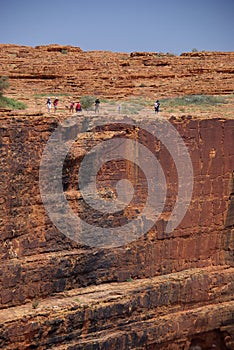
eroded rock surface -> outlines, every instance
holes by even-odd
[[[0,75],[7,75],[11,84],[9,94],[19,96],[19,90],[22,99],[33,101],[32,94],[66,93],[78,98],[83,95],[96,95],[108,98],[121,98],[129,96],[141,96],[153,98],[158,97],[178,96],[186,94],[228,94],[233,93],[234,89],[233,75],[234,71],[234,52],[208,52],[186,53],[177,56],[155,53],[134,53],[130,54],[101,51],[90,51],[86,52],[77,47],[63,46],[56,45],[32,47],[0,44]]]
[[[0,277],[0,348],[8,350],[44,349],[73,350],[140,350],[234,350],[233,262],[234,204],[234,119],[209,115],[205,117],[189,116],[171,117],[167,115],[141,114],[130,117],[113,114],[97,116],[80,112],[74,125],[64,127],[60,141],[70,147],[61,171],[64,194],[72,210],[89,225],[117,228],[136,218],[138,227],[143,229],[152,218],[150,213],[140,217],[149,192],[147,180],[142,170],[133,162],[121,159],[111,161],[103,166],[97,176],[98,189],[101,196],[108,201],[117,198],[116,183],[124,178],[132,182],[134,195],[129,205],[120,213],[102,215],[85,203],[79,188],[79,168],[84,156],[96,146],[104,141],[125,138],[135,142],[133,149],[126,146],[123,150],[123,157],[133,153],[136,160],[139,155],[139,144],[144,145],[157,159],[164,172],[167,188],[164,209],[150,230],[120,247],[98,247],[100,237],[96,237],[97,246],[92,247],[85,245],[83,240],[72,240],[58,230],[51,220],[43,204],[39,184],[39,170],[44,148],[50,136],[68,114],[60,112],[53,116],[40,112],[46,94],[66,94],[75,98],[89,94],[116,100],[134,95],[150,98],[176,96],[187,94],[231,94],[234,89],[233,73],[234,53],[210,52],[187,53],[177,56],[166,54],[134,52],[130,54],[95,51],[86,53],[77,47],[53,45],[32,48],[13,45],[0,45],[0,76],[7,75],[11,84],[8,94],[27,103],[29,109],[23,113],[0,110],[1,170]],[[178,167],[186,167],[181,153],[177,165],[161,138],[152,137],[157,118],[163,126],[166,117],[182,137],[191,158],[194,173],[190,180],[193,187],[191,202],[184,218],[170,234],[166,232],[181,184],[178,178]],[[138,126],[143,119],[148,131]],[[126,231],[126,240],[136,233]],[[98,120],[103,121],[104,127],[95,126]],[[98,154],[93,153],[93,162],[98,161]],[[55,159],[48,159],[56,167]],[[57,202],[56,210],[61,208]]]
[[[12,116],[6,113],[1,116],[1,139],[2,145],[1,206],[4,214],[1,220],[1,272],[0,311],[1,325],[0,345],[5,349],[162,349],[166,350],[173,349],[233,349],[233,232],[232,214],[234,143],[234,121],[230,119],[171,118],[170,122],[180,134],[188,149],[194,172],[194,189],[189,209],[179,226],[169,235],[165,233],[165,227],[176,200],[179,181],[173,159],[162,143],[143,130],[128,124],[129,117],[119,117],[117,124],[114,117],[109,116],[109,124],[98,128],[94,127],[96,117],[78,116],[76,126],[64,130],[64,141],[69,142],[76,132],[79,136],[70,149],[63,167],[63,184],[66,196],[73,210],[85,220],[97,226],[104,221],[85,205],[77,186],[79,164],[86,153],[98,143],[117,137],[125,137],[143,144],[155,154],[164,170],[168,188],[164,211],[151,230],[134,241],[118,248],[90,248],[81,243],[72,241],[57,230],[46,213],[40,196],[39,181],[39,170],[42,152],[47,141],[59,122],[55,117],[33,116]],[[124,176],[128,178],[138,194],[121,216],[105,217],[104,224],[118,225],[138,215],[147,193],[147,184],[143,175],[134,164],[121,160],[108,163],[100,174],[100,192],[104,196],[115,195],[115,183]],[[147,122],[152,128],[153,121],[150,115]],[[147,217],[138,222],[142,226]]]

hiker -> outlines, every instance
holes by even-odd
[[[99,113],[100,100],[97,98],[95,101],[95,113]]]
[[[159,100],[156,100],[154,104],[154,108],[156,114],[157,113],[159,112],[160,104]]]
[[[49,114],[51,110],[51,100],[49,96],[46,103],[48,111]]]
[[[53,103],[54,109],[54,111],[55,113],[58,107],[58,103],[59,101],[57,97],[56,97]]]
[[[76,112],[80,112],[82,110],[80,102],[78,100],[76,107]]]
[[[74,111],[75,102],[73,101],[70,103],[69,110],[72,114]]]

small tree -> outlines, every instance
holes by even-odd
[[[3,95],[4,90],[6,90],[9,86],[8,77],[6,76],[2,76],[0,79],[0,95]]]
[[[87,95],[86,96],[82,96],[80,101],[81,105],[81,107],[85,109],[86,111],[92,107],[95,101],[95,97]]]

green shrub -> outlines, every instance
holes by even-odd
[[[2,76],[0,79],[0,108],[12,109],[14,110],[25,109],[26,107],[27,106],[23,103],[7,97],[3,96],[3,92],[9,87],[8,77],[6,76]]]
[[[171,57],[175,57],[177,55],[171,52],[167,52],[166,55],[166,56]]]
[[[133,279],[131,277],[127,279],[126,282],[133,282]]]
[[[0,96],[2,95],[5,90],[9,87],[8,77],[6,76],[2,76],[0,79]]]
[[[82,96],[80,100],[81,106],[83,109],[88,110],[93,106],[95,101],[95,97],[94,96],[84,95],[86,96]]]
[[[39,305],[39,301],[38,300],[34,300],[32,303],[32,307],[33,309],[37,309]]]
[[[3,108],[17,110],[21,110],[26,109],[27,106],[22,102],[14,100],[15,99],[8,98],[4,96],[0,95],[0,108]]]

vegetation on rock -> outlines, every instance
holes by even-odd
[[[80,101],[81,103],[82,108],[86,110],[89,110],[93,105],[95,101],[95,97],[94,96],[84,95],[86,96],[82,96]]]
[[[9,86],[8,77],[4,76],[3,75],[0,79],[0,96],[2,96],[5,89],[6,90]]]
[[[4,91],[8,89],[9,86],[8,77],[4,76],[0,78],[0,108],[17,110],[26,108],[26,105],[23,103],[19,101],[14,100],[14,99],[3,96]]]

